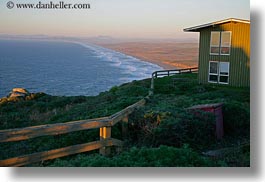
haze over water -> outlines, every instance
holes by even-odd
[[[31,92],[44,92],[48,94],[69,96],[84,95],[89,96],[96,95],[111,88],[111,87],[135,80],[150,78],[152,72],[162,69],[161,67],[115,51],[92,45],[88,45],[80,43],[61,42],[49,41],[17,40],[0,40],[0,98],[6,96],[13,88],[18,87],[26,88]]]

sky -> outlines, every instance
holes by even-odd
[[[17,8],[9,9],[5,6],[10,0],[0,0],[0,34],[23,35],[32,35],[69,36],[93,37],[100,36],[110,36],[116,38],[188,38],[197,37],[198,33],[184,33],[182,29],[223,19],[230,18],[250,19],[250,4],[249,0],[64,0],[65,3],[90,3],[91,9],[63,10],[18,9]],[[15,3],[38,3],[38,0],[12,0]],[[51,0],[39,0],[43,3],[49,3]],[[58,3],[62,0],[52,0],[54,3]]]

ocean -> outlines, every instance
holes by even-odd
[[[51,95],[64,96],[76,96],[80,95],[89,96],[94,96],[100,93],[108,90],[114,86],[135,80],[139,80],[151,77],[152,72],[163,69],[160,66],[139,60],[139,59],[108,49],[94,45],[75,42],[51,41],[25,40],[0,40],[0,98],[7,96],[10,91],[14,88],[19,87],[27,89],[30,93],[43,92]]]

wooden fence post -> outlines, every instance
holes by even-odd
[[[154,77],[152,77],[151,80],[151,86],[149,91],[149,95],[153,95],[154,93]]]
[[[100,130],[100,140],[105,140],[111,138],[111,127],[101,127]],[[102,155],[106,156],[110,154],[111,152],[111,148],[109,147],[102,147],[101,149],[100,147],[99,153]]]

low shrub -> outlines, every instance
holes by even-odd
[[[198,112],[195,114],[185,110],[180,110],[175,113],[148,111],[146,113],[142,110],[138,110],[134,115],[134,117],[130,118],[130,127],[129,131],[130,135],[130,143],[132,143],[144,146],[156,146],[165,145],[179,147],[186,143],[188,143],[192,147],[196,149],[200,149],[210,144],[215,142],[215,120],[213,114],[205,112]]]
[[[249,138],[250,134],[250,116],[249,103],[244,103],[236,101],[232,101],[230,102],[224,103],[223,109],[224,121],[224,130],[226,135],[233,136],[240,136]]]
[[[47,165],[53,167],[201,167],[214,166],[219,165],[206,158],[201,156],[195,152],[186,145],[180,148],[177,148],[165,146],[161,146],[157,148],[145,148],[147,147],[140,148],[132,147],[129,151],[121,153],[121,154],[110,158],[98,155],[99,154],[93,155],[79,155],[69,160],[57,159],[53,162]]]

